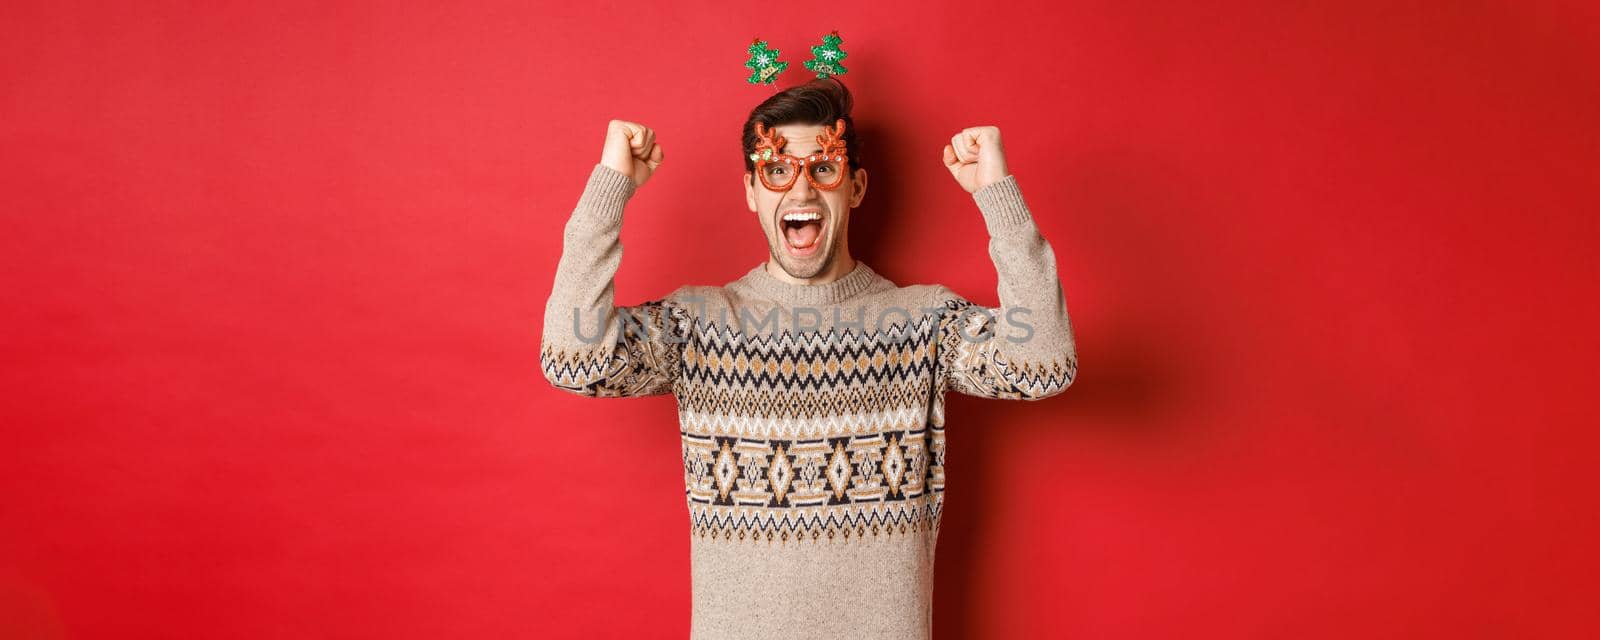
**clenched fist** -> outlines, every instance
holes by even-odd
[[[953,137],[943,150],[943,161],[958,183],[970,194],[1009,175],[998,127],[991,126],[978,126],[964,129]]]
[[[600,163],[633,179],[636,186],[642,186],[660,165],[663,157],[661,145],[656,142],[654,131],[640,124],[621,120],[610,120],[608,127]]]

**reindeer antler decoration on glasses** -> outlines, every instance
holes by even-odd
[[[782,152],[788,140],[758,121],[755,126],[758,142],[750,158],[755,163],[756,175],[767,188],[774,191],[786,191],[794,186],[797,176],[803,174],[812,187],[822,190],[832,190],[841,185],[848,168],[848,149],[842,138],[845,130],[844,119],[837,119],[832,127],[826,129],[816,137],[821,150],[802,158]]]

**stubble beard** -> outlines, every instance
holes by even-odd
[[[781,232],[777,240],[777,245],[771,249],[771,253],[780,267],[790,276],[797,279],[806,279],[813,278],[825,272],[830,268],[835,256],[835,243],[830,236],[826,246],[822,248],[822,254],[821,259],[816,261],[813,268],[807,269],[804,265],[795,262],[795,258],[789,255],[787,251],[787,239]]]
[[[768,249],[779,265],[789,276],[798,279],[807,279],[816,277],[830,268],[835,257],[836,237],[830,234],[827,228],[820,230],[817,242],[827,242],[825,246],[820,248],[820,258],[814,262],[815,268],[806,269],[803,262],[808,260],[804,258],[796,258],[788,253],[788,242],[784,224],[780,218],[774,221],[776,237],[775,243]],[[817,204],[823,211],[825,218],[829,224],[835,224],[834,213],[825,201]]]

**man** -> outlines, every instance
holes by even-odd
[[[620,263],[619,231],[625,202],[663,162],[663,148],[649,127],[612,120],[601,156],[567,225],[564,248],[546,311],[541,353],[543,373],[559,389],[592,397],[633,397],[672,393],[678,402],[692,551],[692,638],[930,638],[933,567],[944,483],[944,393],[948,390],[981,397],[1035,400],[1060,393],[1075,380],[1077,365],[1073,336],[1050,245],[1039,233],[1005,160],[997,127],[972,127],[955,134],[943,150],[943,162],[959,185],[972,195],[989,233],[1001,307],[987,310],[938,285],[897,286],[851,256],[848,240],[850,214],[866,195],[868,171],[860,165],[849,92],[835,77],[788,89],[757,105],[744,125],[745,195],[769,246],[769,258],[726,286],[684,286],[663,298],[630,307],[613,307],[613,277]]]

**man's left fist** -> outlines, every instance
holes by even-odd
[[[1009,175],[999,129],[994,126],[969,127],[952,137],[951,143],[945,146],[943,152],[943,162],[960,185],[970,194]]]

